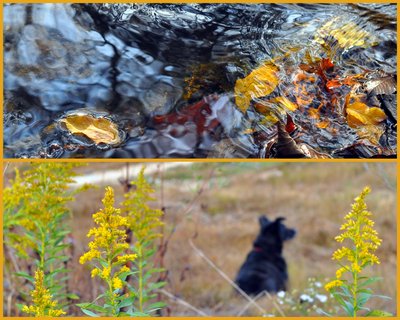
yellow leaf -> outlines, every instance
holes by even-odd
[[[338,46],[343,49],[349,49],[353,47],[361,47],[366,48],[375,44],[376,40],[372,35],[362,28],[355,23],[340,17],[336,17],[323,25],[317,32],[314,40],[324,46],[325,45],[330,45],[325,42],[330,38],[334,38],[337,42]]]
[[[372,144],[377,145],[379,145],[379,140],[382,135],[384,132],[384,127],[381,125],[365,125],[367,126],[362,126],[357,128],[356,130],[359,137],[365,139],[369,140]]]
[[[275,65],[269,64],[265,64],[260,67],[254,70],[246,77],[242,79],[239,79],[236,81],[234,90],[236,103],[241,111],[245,112],[248,108],[252,99],[266,96],[273,92],[276,87],[278,83],[278,69]]]
[[[361,102],[357,101],[347,105],[346,109],[347,115],[347,120],[350,127],[355,128],[365,125],[376,125],[385,120],[387,117],[383,110],[379,108],[375,107],[369,107],[365,104]]]
[[[298,108],[297,104],[294,103],[285,97],[280,96],[270,100],[269,101],[273,103],[277,103],[288,110],[293,112],[294,111],[298,109]]]
[[[310,108],[308,111],[310,118],[314,119],[318,119],[320,118],[319,111],[318,109]]]
[[[273,125],[279,121],[279,119],[275,113],[280,113],[282,114],[281,110],[274,110],[272,107],[267,104],[256,103],[254,106],[255,110],[259,113],[265,116],[261,123],[262,125],[269,126]]]
[[[67,129],[73,134],[80,134],[85,136],[90,139],[97,144],[101,143],[112,144],[112,145],[120,143],[120,137],[118,131],[118,127],[115,123],[110,120],[106,118],[96,118],[90,115],[85,114],[80,115],[71,115],[66,117],[66,118],[59,120],[65,124]]]

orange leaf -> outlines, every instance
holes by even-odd
[[[324,72],[324,70],[328,70],[334,67],[334,65],[330,59],[328,58],[323,58],[320,63],[320,67]]]
[[[317,123],[316,124],[317,127],[323,129],[327,128],[329,124],[329,121],[325,120],[326,121],[321,121]]]
[[[335,80],[330,80],[326,83],[326,87],[329,89],[336,88],[342,86],[342,84],[339,80],[333,79]]]

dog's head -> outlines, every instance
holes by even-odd
[[[259,218],[260,228],[260,233],[254,242],[254,246],[263,249],[263,250],[279,252],[279,254],[282,250],[283,244],[284,241],[292,239],[296,234],[296,230],[288,228],[281,222],[285,220],[285,218],[280,217],[273,221],[270,221],[266,216],[262,216]]]

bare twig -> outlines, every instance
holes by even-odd
[[[189,243],[190,245],[198,255],[202,258],[219,274],[232,286],[247,300],[248,300],[250,304],[254,305],[262,314],[266,314],[266,310],[264,309],[258,304],[245,292],[233,281],[219,268],[199,249],[196,247],[191,239],[189,239]]]
[[[243,315],[244,313],[252,304],[251,302],[248,302],[243,308],[236,316],[238,316],[238,317]],[[252,299],[255,301],[256,301],[260,298],[263,297],[265,292],[263,291],[261,292]]]
[[[273,299],[269,292],[264,290],[254,297],[253,300],[256,301],[265,295],[269,298],[268,299],[272,300],[272,302],[274,306],[282,317],[285,317],[285,315],[283,311],[279,306]],[[251,303],[250,302],[245,305],[245,306],[237,315],[238,317],[243,315],[243,314],[251,305]]]
[[[160,289],[159,292],[165,295],[172,300],[188,308],[202,316],[208,316],[207,314],[193,306],[187,302],[181,299],[174,295],[163,289]]]

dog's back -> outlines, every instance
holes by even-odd
[[[282,255],[283,242],[294,237],[295,233],[293,229],[286,228],[281,222],[284,218],[277,218],[274,222],[270,222],[266,217],[260,217],[261,232],[254,242],[253,250],[249,253],[236,278],[236,282],[243,291],[250,295],[256,295],[263,291],[276,292],[286,289],[286,284],[288,277],[286,263]]]

